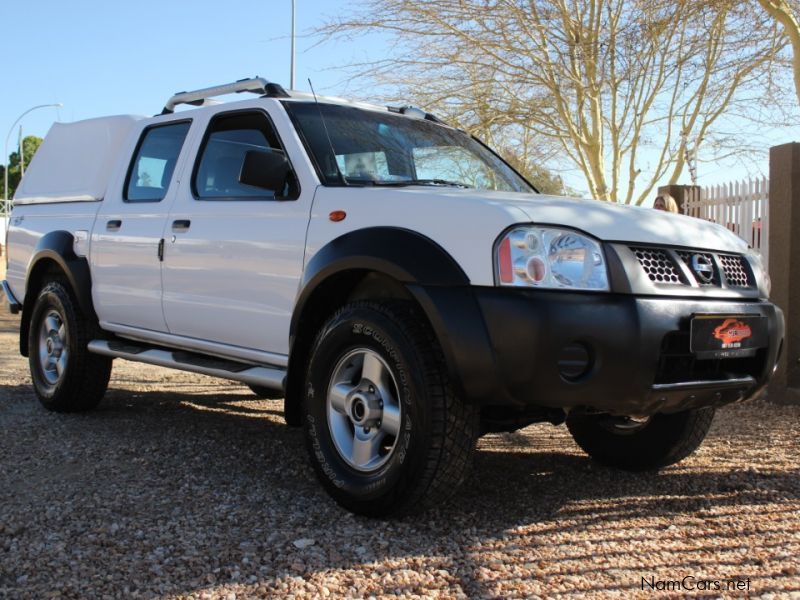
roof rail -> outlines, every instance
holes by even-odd
[[[167,101],[161,114],[172,114],[176,106],[180,104],[189,104],[197,106],[202,106],[208,98],[233,93],[248,92],[262,94],[271,97],[289,97],[288,93],[279,84],[271,83],[260,77],[241,79],[235,82],[196,90],[176,93]]]

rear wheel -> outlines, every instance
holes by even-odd
[[[437,342],[411,304],[403,302],[358,302],[343,307],[324,325],[313,346],[307,379],[305,403],[306,434],[312,462],[319,477],[330,494],[344,507],[356,513],[378,516],[419,511],[444,502],[467,476],[478,432],[478,411],[454,397]]]
[[[659,414],[643,420],[638,420],[602,415],[590,415],[572,416],[567,419],[567,426],[575,441],[586,453],[599,462],[613,467],[635,471],[656,469],[677,463],[693,453],[702,443],[711,425],[715,408],[703,408],[670,414]]]
[[[49,410],[61,412],[72,412],[89,410],[96,407],[106,391],[113,359],[88,352],[87,345],[96,329],[95,325],[83,315],[73,297],[67,284],[59,279],[47,284],[40,292],[34,305],[28,335],[29,364],[34,389],[41,403]]]

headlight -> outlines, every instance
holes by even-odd
[[[502,237],[496,249],[495,263],[498,285],[542,288],[609,291],[609,286],[606,265],[600,244],[594,239],[571,230],[558,228],[526,226],[512,229]]]

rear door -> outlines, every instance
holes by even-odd
[[[167,223],[164,263],[164,309],[169,330],[173,334],[275,354],[275,363],[282,363],[288,353],[289,324],[302,272],[306,233],[316,181],[309,168],[297,154],[300,144],[282,108],[272,104],[273,114],[262,104],[256,108],[216,113],[209,120],[203,137],[198,136],[196,157],[192,166],[187,165],[185,176]],[[239,183],[245,153],[251,150],[281,152],[298,157],[284,193],[279,195]]]
[[[93,280],[93,299],[102,324],[113,331],[123,326],[162,332],[167,331],[162,305],[161,263],[159,254],[169,207],[174,198],[179,172],[185,158],[184,145],[192,123],[188,119],[155,124],[144,129],[126,171],[120,172],[115,182],[110,185],[97,217],[92,235],[90,260]]]

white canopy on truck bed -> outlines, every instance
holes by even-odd
[[[119,154],[125,146],[128,137],[135,125],[142,117],[130,115],[121,115],[86,120],[70,123],[54,123],[30,164],[14,197],[15,205],[63,202],[98,201],[103,199],[111,176],[120,158]]]

